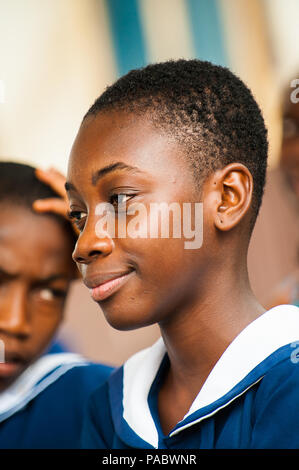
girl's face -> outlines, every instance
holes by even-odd
[[[69,162],[67,187],[71,214],[81,231],[73,256],[83,277],[84,283],[91,289],[92,297],[98,302],[110,324],[117,329],[132,329],[165,321],[199,296],[198,282],[207,266],[205,244],[199,249],[185,249],[185,237],[172,238],[152,237],[149,232],[151,212],[150,203],[177,203],[181,209],[183,203],[201,201],[195,189],[194,180],[184,160],[182,151],[176,142],[159,133],[147,120],[123,113],[108,112],[89,117],[83,122],[73,146]],[[145,210],[138,212],[138,228],[144,230],[141,238],[129,236],[119,237],[99,231],[99,203],[109,203],[117,207],[118,195],[122,206],[115,213],[115,234],[123,222],[122,216],[132,203],[140,203]],[[134,216],[126,213],[126,234]],[[154,224],[160,225],[159,219],[155,218]],[[205,234],[205,242],[208,235],[208,230]],[[105,282],[102,287],[96,287]]]
[[[0,363],[0,391],[4,390],[11,383],[34,361],[41,355],[52,339],[62,319],[64,304],[71,278],[75,275],[74,266],[71,256],[72,247],[69,238],[55,219],[45,215],[38,215],[26,208],[1,204],[1,210],[2,220],[0,228],[0,338],[4,347],[4,363]]]

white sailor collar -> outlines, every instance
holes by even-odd
[[[54,354],[46,354],[42,356],[25,370],[10,387],[0,394],[0,423],[14,414],[25,406],[34,398],[65,373],[74,367],[79,366],[83,366],[88,364],[87,360],[78,354],[72,353],[58,353]]]
[[[169,437],[215,413],[235,399],[260,380],[265,374],[274,361],[266,361],[275,351],[282,347],[299,340],[299,310],[296,306],[288,305],[280,305],[269,310],[260,316],[244,328],[236,337],[224,352],[213,368],[200,391],[191,406],[188,412],[172,431]],[[148,400],[149,392],[166,352],[166,348],[161,337],[153,346],[139,352],[126,361],[122,369],[123,375],[123,383],[122,396],[118,395],[123,403],[116,408],[123,410],[123,418],[131,430],[144,441],[157,449],[159,439],[158,432],[150,410]],[[119,386],[119,381],[111,377],[110,387]],[[117,393],[116,390],[112,390],[114,404]],[[120,420],[115,415],[115,424],[119,426]],[[200,415],[196,412],[200,410],[204,412]],[[197,419],[192,419],[195,413]],[[209,405],[216,403],[215,407]],[[258,366],[263,363],[263,367]]]

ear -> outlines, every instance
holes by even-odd
[[[253,179],[251,174],[247,167],[240,163],[232,163],[215,173],[214,184],[217,194],[214,223],[217,228],[222,231],[227,231],[235,227],[248,211],[251,205],[253,188]]]

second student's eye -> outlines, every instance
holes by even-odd
[[[65,300],[67,293],[67,289],[65,288],[57,288],[42,286],[36,286],[32,291],[31,295],[33,299],[37,302],[50,305],[54,303],[61,302]]]
[[[41,299],[47,301],[53,301],[59,299],[64,299],[66,296],[66,291],[62,289],[46,288],[42,288],[44,289],[41,289],[39,294]]]

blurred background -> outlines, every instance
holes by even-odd
[[[83,116],[93,102],[110,83],[129,70],[149,63],[174,58],[198,58],[229,67],[251,88],[263,112],[268,129],[270,146],[268,176],[264,200],[252,239],[249,254],[249,273],[253,289],[264,306],[298,302],[298,209],[299,103],[294,107],[290,97],[299,98],[299,58],[299,0],[177,0],[0,0],[0,159],[19,161],[43,168],[54,166],[65,174],[69,152]],[[132,332],[119,332],[108,326],[97,305],[90,298],[86,288],[77,281],[73,287],[68,301],[65,321],[58,338],[71,349],[78,351],[95,360],[118,365],[136,351],[153,343],[160,333],[155,326]]]

